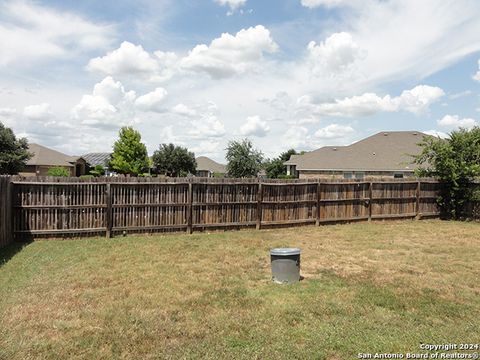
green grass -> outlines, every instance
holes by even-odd
[[[200,358],[223,359],[350,359],[360,352],[420,352],[419,343],[453,343],[478,342],[480,337],[480,224],[436,221],[400,221],[270,230],[117,238],[109,240],[98,238],[57,241],[38,241],[22,247],[15,245],[0,251],[0,359],[196,359]],[[297,246],[302,248],[302,274],[306,278],[297,285],[281,286],[271,283],[268,249],[280,246]]]

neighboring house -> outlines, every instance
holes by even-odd
[[[201,177],[225,176],[226,172],[226,166],[222,164],[218,163],[213,160],[205,156],[201,156],[196,158],[197,166],[196,176]]]
[[[326,146],[302,155],[293,155],[285,164],[287,168],[287,173],[303,179],[314,178],[337,179],[361,179],[365,177],[374,178],[401,178],[414,176],[414,171],[419,166],[414,161],[413,155],[417,155],[421,152],[421,148],[418,144],[422,142],[423,138],[429,135],[416,131],[384,131],[347,146]]]
[[[38,144],[30,143],[28,151],[34,155],[28,161],[25,168],[19,175],[26,176],[45,176],[48,174],[48,170],[53,167],[63,167],[67,169],[71,176],[80,176],[86,174],[86,161],[82,157],[74,156],[70,156]]]
[[[87,153],[89,154],[82,155],[82,158],[86,160],[88,167],[88,172],[96,166],[101,165],[105,170],[105,175],[110,175],[114,173],[108,170],[108,165],[111,157],[111,153]]]

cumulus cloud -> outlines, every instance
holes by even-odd
[[[25,107],[23,113],[25,117],[31,120],[47,120],[52,117],[51,107],[50,104],[46,103],[43,103],[34,105],[27,106]]]
[[[308,45],[307,50],[307,59],[312,71],[316,75],[329,75],[339,73],[345,70],[354,63],[357,59],[365,56],[364,52],[362,52],[357,44],[353,40],[351,34],[345,32],[335,33],[319,44],[312,40]]]
[[[17,110],[13,108],[0,108],[0,122],[4,124],[5,126],[10,127],[14,124],[16,116],[17,116]]]
[[[337,124],[331,124],[323,128],[318,129],[315,133],[314,135],[316,138],[323,139],[332,139],[341,138],[350,135],[354,133],[354,129],[350,126],[346,126]]]
[[[240,127],[240,133],[245,136],[251,136],[264,137],[270,130],[270,129],[266,122],[261,120],[260,116],[251,116],[247,118],[245,124]]]
[[[211,140],[207,141],[201,141],[196,145],[191,148],[191,149],[195,154],[196,156],[207,155],[205,156],[212,155],[217,155],[217,153],[219,149],[220,142],[218,141],[214,141]]]
[[[85,125],[105,127],[115,127],[132,124],[138,121],[135,116],[134,103],[136,96],[135,91],[126,91],[123,86],[119,81],[115,81],[112,77],[108,76],[95,86],[91,95],[88,94],[83,96],[79,104],[72,109],[72,115],[74,119],[79,120]]]
[[[153,91],[139,97],[135,101],[135,106],[140,110],[144,111],[161,112],[165,112],[164,101],[168,93],[164,88],[159,87]]]
[[[124,40],[119,48],[107,53],[105,56],[91,59],[87,66],[88,70],[114,76],[140,77],[149,81],[156,82],[164,81],[172,77],[174,73],[174,68],[177,61],[177,57],[174,53],[168,52],[157,51],[152,55],[145,51],[141,45],[136,45]]]
[[[17,110],[13,108],[0,108],[0,117],[9,117],[15,115],[17,112]]]
[[[180,62],[181,68],[196,72],[204,72],[208,74],[213,78],[223,78],[247,72],[257,68],[265,53],[272,53],[278,50],[278,46],[273,40],[268,29],[261,25],[241,30],[234,35],[227,33],[223,33],[220,37],[215,39],[208,45],[203,44],[195,46]]]
[[[191,127],[190,134],[192,138],[216,138],[224,136],[226,132],[223,122],[217,118],[217,116],[210,114],[205,115],[200,119],[191,121]]]
[[[197,111],[194,109],[189,108],[189,107],[182,103],[178,103],[180,104],[175,105],[171,110],[172,113],[183,116],[188,117],[193,117],[197,115]]]
[[[447,128],[465,128],[470,129],[478,125],[478,123],[475,119],[469,118],[461,118],[457,115],[445,115],[443,118],[437,121],[438,125]]]
[[[309,111],[317,115],[324,116],[366,116],[374,114],[378,112],[394,112],[402,110],[411,112],[417,114],[426,111],[430,105],[446,94],[441,88],[424,85],[419,85],[412,89],[403,91],[401,95],[396,97],[392,97],[388,95],[381,97],[373,93],[366,93],[362,95],[338,99],[333,102],[323,103],[316,104],[310,96],[302,96],[297,101],[297,108],[304,110]]]
[[[111,26],[94,23],[71,13],[58,11],[33,2],[23,1],[8,1],[0,3],[1,22],[0,27],[0,42],[2,50],[0,54],[0,66],[22,64],[36,64],[37,60],[73,57],[84,51],[104,48],[110,44],[114,34],[114,30]]]
[[[306,127],[294,125],[287,129],[283,137],[283,141],[287,148],[304,149],[310,149],[311,147],[310,142],[310,138],[308,134],[308,130]]]

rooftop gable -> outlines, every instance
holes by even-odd
[[[285,164],[296,165],[296,170],[359,170],[382,171],[414,171],[419,166],[414,161],[413,155],[419,154],[421,150],[419,144],[427,134],[416,131],[383,131],[366,138],[347,146],[327,146],[294,158]]]

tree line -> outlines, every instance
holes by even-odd
[[[423,151],[414,160],[421,166],[416,175],[437,178],[442,184],[441,193],[437,201],[445,218],[463,219],[465,206],[469,201],[480,201],[480,189],[472,184],[480,179],[480,126],[469,130],[462,129],[451,132],[447,138],[426,137],[420,145]],[[172,144],[161,144],[150,159],[145,144],[141,142],[141,133],[130,127],[122,127],[119,132],[119,136],[113,147],[110,161],[108,165],[109,169],[120,174],[127,174],[135,176],[160,174],[173,177],[195,174],[197,166],[194,153],[183,147]],[[227,175],[231,177],[255,177],[264,169],[268,178],[287,178],[285,162],[298,153],[291,149],[272,159],[265,158],[262,152],[255,148],[250,140],[244,139],[239,141],[230,141],[226,149]],[[17,139],[12,130],[6,127],[0,122],[0,174],[16,174],[24,169],[28,160],[34,155],[28,152],[28,141],[24,138]],[[64,167],[50,168],[49,174],[55,176],[68,176],[68,172]],[[105,169],[100,166],[90,170],[94,177],[104,175]]]
[[[114,144],[109,162],[106,169],[103,165],[98,165],[90,169],[89,176],[104,176],[107,169],[118,174],[134,176],[149,176],[164,175],[170,177],[181,177],[196,173],[197,164],[194,153],[184,147],[168,143],[160,144],[158,149],[149,158],[146,146],[142,141],[140,132],[131,127],[122,127]],[[255,177],[263,170],[268,178],[287,178],[286,167],[283,163],[289,159],[291,155],[298,153],[291,149],[272,159],[265,158],[262,152],[255,148],[250,140],[243,139],[238,141],[230,141],[226,149],[227,171],[227,176],[240,178]],[[28,152],[28,141],[24,138],[17,139],[11,129],[6,127],[0,122],[0,174],[16,174],[24,169],[28,160],[34,155]],[[69,171],[63,167],[56,166],[48,169],[48,176],[69,176]]]

